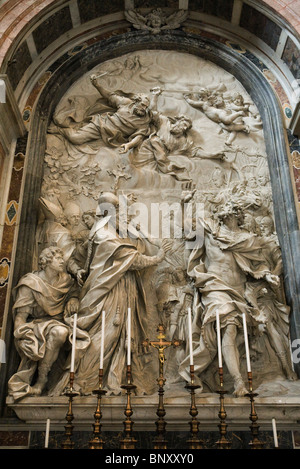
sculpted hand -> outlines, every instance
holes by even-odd
[[[85,279],[86,271],[84,269],[80,269],[79,271],[78,269],[77,275],[77,279],[78,285],[82,287]]]
[[[162,248],[165,253],[171,250],[173,246],[173,244],[172,240],[164,239],[161,244]]]
[[[186,187],[186,189],[182,191],[181,198],[182,203],[188,203],[189,201],[193,199],[194,194],[196,193],[196,189],[192,187],[192,184],[189,189],[189,187]]]
[[[79,300],[76,298],[71,298],[68,302],[65,308],[64,314],[67,316],[71,316],[73,314],[77,313],[79,308]]]
[[[270,273],[269,273],[265,275],[265,278],[268,282],[269,283],[274,286],[279,286],[280,282],[280,280],[278,276],[276,275],[274,275]]]
[[[127,153],[125,152],[129,151],[130,147],[130,145],[128,144],[122,144],[119,149],[119,153]]]
[[[159,87],[155,87],[150,90],[153,94],[158,95],[160,95],[161,94],[163,90]]]
[[[90,80],[93,86],[96,86],[97,82],[97,78],[95,74],[94,74],[90,76]]]
[[[162,247],[161,250],[160,248],[157,254],[158,261],[161,262],[164,260],[165,256],[165,251]]]

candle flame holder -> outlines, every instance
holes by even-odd
[[[259,426],[257,423],[258,417],[255,408],[254,399],[258,394],[253,392],[252,379],[252,372],[248,370],[248,377],[249,391],[250,392],[245,395],[249,397],[251,406],[250,416],[249,418],[251,421],[250,429],[251,431],[252,439],[249,444],[250,448],[253,449],[262,449],[264,445],[264,442],[260,441],[259,437]]]
[[[220,422],[218,426],[220,434],[220,437],[216,444],[218,449],[231,449],[232,443],[227,437],[227,427],[226,420],[227,414],[225,408],[224,399],[224,395],[228,392],[224,389],[223,374],[223,368],[219,367],[220,388],[216,391],[220,396],[220,406],[218,415],[220,420]]]
[[[104,445],[104,441],[102,437],[101,429],[102,425],[101,426],[102,412],[101,401],[103,396],[105,395],[107,391],[103,389],[102,384],[103,386],[103,370],[101,367],[99,370],[99,385],[98,389],[93,390],[93,394],[97,395],[97,404],[96,409],[94,414],[93,435],[89,442],[89,449],[103,449]]]
[[[194,365],[190,365],[190,373],[191,379],[190,383],[185,386],[190,391],[191,397],[191,404],[189,413],[191,417],[191,421],[189,422],[190,426],[190,431],[191,435],[187,442],[189,446],[189,449],[203,449],[203,442],[198,438],[199,428],[200,423],[197,418],[198,412],[196,405],[195,394],[196,389],[200,388],[200,386],[194,383]]]
[[[126,390],[127,397],[127,401],[124,413],[126,418],[123,423],[124,425],[124,430],[125,434],[123,439],[120,442],[120,449],[134,449],[137,442],[133,435],[133,426],[134,422],[131,419],[133,412],[131,404],[131,393],[137,388],[132,382],[131,366],[127,364],[127,383],[121,386],[121,388]]]
[[[63,449],[74,449],[74,442],[72,441],[73,433],[73,429],[74,427],[72,423],[74,419],[73,410],[73,398],[78,395],[79,395],[79,393],[73,389],[74,379],[74,372],[70,372],[70,376],[69,385],[66,390],[64,394],[69,398],[68,409],[66,416],[66,419],[67,423],[65,426],[65,438],[61,445],[62,450]]]

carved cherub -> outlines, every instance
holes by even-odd
[[[144,16],[137,10],[126,10],[124,14],[127,20],[137,29],[143,29],[148,31],[152,34],[157,34],[164,30],[176,29],[180,27],[183,22],[187,19],[188,13],[186,10],[179,10],[168,16],[164,14],[161,8],[158,8],[151,11],[151,12]]]
[[[200,110],[212,121],[220,125],[221,128],[229,132],[229,136],[225,143],[230,146],[236,135],[236,132],[244,132],[249,133],[250,131],[249,127],[244,123],[243,118],[246,114],[245,108],[249,108],[243,104],[242,95],[237,95],[232,98],[232,107],[226,105],[223,95],[221,93],[209,92],[206,90],[200,90],[195,100],[191,95],[184,95],[185,100],[193,107]]]

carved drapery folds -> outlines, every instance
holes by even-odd
[[[139,393],[150,394],[155,391],[156,366],[150,352],[141,345],[161,321],[166,325],[169,338],[182,339],[182,345],[169,357],[166,375],[172,389],[182,389],[188,374],[187,310],[190,306],[193,316],[193,340],[195,371],[202,392],[214,390],[217,346],[215,323],[217,310],[220,315],[226,376],[232,392],[238,396],[246,394],[242,320],[242,313],[247,316],[251,354],[258,385],[262,387],[279,378],[285,383],[295,379],[289,351],[289,308],[286,303],[282,279],[282,259],[274,224],[272,194],[262,124],[258,110],[248,94],[235,77],[207,60],[181,52],[141,50],[103,63],[74,83],[57,106],[48,129],[35,257],[36,276],[48,282],[50,288],[59,288],[62,277],[54,265],[46,272],[38,266],[38,260],[46,248],[59,247],[67,277],[76,291],[80,345],[76,360],[76,385],[83,394],[90,394],[97,383],[101,334],[101,311],[106,310],[108,325],[104,357],[105,385],[110,393],[118,395],[125,371],[127,334],[126,325],[127,307],[132,309],[132,363],[133,377]],[[52,360],[42,392],[52,395],[61,395],[67,383],[70,340],[63,312],[67,302],[65,298],[57,319],[64,331],[59,356]],[[33,285],[29,282],[25,293],[36,298],[30,305],[23,305],[20,286],[16,315],[26,306],[26,325],[39,318],[46,323],[50,314],[47,299],[37,298]],[[31,375],[23,373],[24,359],[17,374],[11,379],[9,393],[17,399],[21,390],[37,394]],[[51,350],[53,331],[50,327],[45,338],[45,351]],[[25,358],[41,364],[45,355],[29,355]],[[16,343],[27,338],[16,332]],[[20,347],[21,355],[28,349]]]

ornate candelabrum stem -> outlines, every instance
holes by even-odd
[[[79,394],[79,393],[73,390],[74,376],[74,372],[70,372],[70,376],[69,385],[66,390],[65,394],[69,399],[68,410],[66,415],[66,419],[67,423],[65,426],[65,438],[61,445],[62,449],[74,449],[74,442],[72,441],[73,431],[74,426],[73,426],[72,422],[74,418],[73,411],[73,398]]]
[[[126,390],[127,397],[127,401],[126,406],[124,413],[126,418],[123,423],[124,423],[124,430],[125,434],[124,438],[120,442],[120,449],[134,449],[137,441],[134,437],[132,431],[133,433],[133,426],[134,422],[131,419],[133,412],[131,404],[131,393],[136,387],[132,382],[131,365],[127,365],[127,383],[121,386],[121,388]]]
[[[89,442],[89,449],[103,449],[104,445],[104,441],[102,437],[101,429],[102,425],[101,426],[102,413],[101,402],[102,398],[106,393],[107,391],[103,389],[103,368],[99,368],[99,385],[98,389],[93,390],[93,394],[97,395],[97,404],[96,409],[94,414],[93,435]]]
[[[252,439],[249,444],[252,450],[253,449],[262,449],[264,445],[264,442],[261,442],[258,437],[259,433],[259,426],[257,423],[258,417],[256,412],[254,403],[254,399],[258,394],[253,392],[252,381],[252,372],[248,370],[248,375],[249,393],[247,393],[247,395],[250,399],[251,408],[250,417],[249,417],[251,421],[250,429],[251,431]]]
[[[198,412],[196,405],[195,394],[195,390],[201,386],[194,384],[194,365],[190,365],[190,372],[191,380],[189,385],[188,383],[185,387],[190,390],[191,398],[190,414],[191,416],[190,427],[190,431],[191,435],[187,442],[189,446],[189,449],[203,449],[203,443],[198,436],[200,423],[197,418]]]
[[[158,350],[159,362],[159,376],[157,380],[158,386],[158,390],[159,402],[156,414],[157,414],[158,418],[155,423],[156,425],[156,436],[154,439],[154,449],[167,449],[167,441],[165,437],[166,433],[166,423],[164,419],[166,413],[164,406],[164,384],[165,386],[164,369],[165,356],[164,352],[166,348],[172,345],[174,347],[181,345],[181,341],[175,339],[172,341],[165,341],[165,327],[160,323],[157,330],[159,333],[157,337],[158,341],[150,341],[147,339],[143,341],[142,345],[146,347],[150,345]]]
[[[159,376],[157,380],[158,388],[159,403],[156,414],[157,414],[158,418],[155,423],[156,423],[156,429],[157,434],[154,440],[154,449],[167,449],[167,441],[165,437],[166,433],[166,422],[164,419],[166,412],[164,406],[164,386],[166,381],[163,375],[163,370],[164,356],[160,354],[159,363]]]
[[[219,367],[220,389],[216,392],[218,392],[220,396],[220,407],[218,417],[219,415],[220,422],[218,426],[219,427],[220,437],[218,441],[217,442],[217,448],[220,449],[230,449],[232,444],[227,438],[227,427],[226,420],[227,414],[225,410],[224,397],[224,396],[227,392],[228,391],[224,390],[223,379],[223,367]]]

